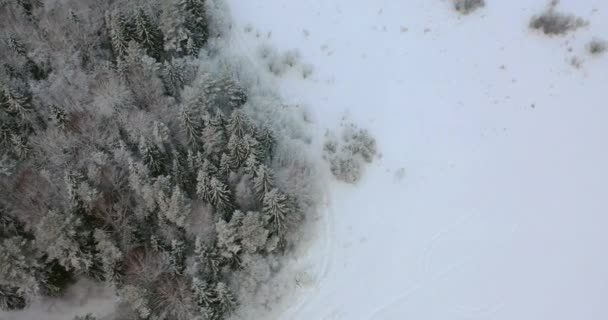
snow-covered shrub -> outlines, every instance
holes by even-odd
[[[464,15],[468,14],[476,10],[485,6],[485,0],[453,0],[454,9]]]
[[[301,65],[299,52],[296,50],[290,50],[280,53],[274,48],[269,45],[265,44],[258,47],[258,55],[266,64],[269,72],[279,77],[289,70]],[[308,66],[302,66],[303,77],[305,78],[310,75],[313,69]]]
[[[323,148],[324,157],[329,163],[331,173],[339,180],[349,183],[356,183],[361,177],[364,165],[372,162],[377,152],[376,140],[371,136],[367,130],[358,128],[353,123],[345,126],[339,139],[329,132],[326,135],[326,141]]]
[[[599,55],[603,54],[607,49],[608,51],[608,42],[605,41],[600,39],[594,39],[588,44],[587,48],[590,54],[595,55]]]
[[[559,1],[553,0],[545,12],[532,18],[530,22],[530,28],[541,31],[546,35],[564,35],[588,24],[585,20],[570,14],[566,14],[555,11]]]

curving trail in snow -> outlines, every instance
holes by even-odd
[[[259,45],[270,44],[281,52],[298,48],[302,62],[274,77],[286,101],[308,107],[315,135],[313,145],[319,147],[326,129],[336,129],[344,118],[370,130],[376,136],[382,157],[367,168],[363,180],[355,186],[340,184],[327,177],[328,205],[320,221],[318,240],[301,260],[315,282],[304,287],[280,319],[564,319],[608,319],[608,260],[605,253],[608,242],[608,200],[605,184],[608,179],[608,110],[605,97],[608,80],[608,55],[593,57],[584,48],[594,37],[608,38],[608,3],[601,0],[562,0],[558,10],[588,19],[590,25],[562,37],[546,37],[528,29],[529,18],[543,11],[548,1],[486,1],[488,6],[464,17],[453,11],[449,1],[345,0],[284,1],[280,0],[229,0],[234,20],[232,43],[263,71],[272,69],[259,58]],[[313,73],[304,80],[302,73],[307,62],[315,67]],[[579,69],[570,64],[574,57],[581,62]]]

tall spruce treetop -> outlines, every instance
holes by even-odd
[[[272,170],[265,165],[261,164],[256,168],[254,178],[253,180],[254,188],[256,194],[260,200],[263,200],[265,195],[271,191],[275,187],[274,180],[274,176]]]
[[[158,175],[162,174],[166,171],[165,164],[165,156],[158,146],[152,143],[148,142],[144,136],[140,136],[139,149],[142,158],[144,163],[148,168],[153,175]]]
[[[215,177],[213,177],[209,180],[208,195],[204,198],[208,198],[210,202],[218,211],[223,212],[225,216],[233,209],[233,205],[231,199],[231,194],[228,188],[225,184]]]
[[[158,59],[161,57],[163,46],[163,38],[160,30],[146,13],[143,9],[138,9],[135,14],[134,19],[134,29],[137,40],[151,57]]]
[[[26,56],[27,52],[25,48],[25,46],[20,39],[19,39],[14,35],[10,34],[6,39],[6,42],[9,49],[10,49],[18,55],[22,56]]]
[[[19,288],[21,294],[27,297],[31,297],[37,294],[40,289],[40,284],[36,274],[41,267],[35,257],[34,249],[30,240],[18,236],[5,239],[0,242],[0,270],[0,287]]]
[[[29,99],[17,91],[3,84],[0,90],[0,106],[10,113],[16,114],[21,120],[25,120],[29,111],[30,111],[31,107]]]
[[[185,65],[183,59],[177,59],[173,58],[172,60],[168,60],[163,63],[161,70],[161,74],[164,86],[168,94],[179,99],[180,95],[180,90],[184,87],[185,81]]]
[[[253,127],[248,118],[243,112],[239,110],[232,111],[232,113],[228,122],[227,129],[229,135],[235,135],[241,138],[246,134],[251,134],[254,132]]]
[[[276,188],[266,193],[263,200],[263,211],[265,218],[270,224],[272,227],[272,231],[276,232],[282,238],[285,234],[286,224],[285,226],[286,218],[292,209],[290,206],[287,196]]]
[[[179,0],[179,7],[186,16],[185,21],[185,27],[188,31],[188,37],[182,45],[187,54],[196,56],[207,40],[209,35],[206,9],[205,6],[205,0]]]
[[[180,109],[179,116],[181,127],[183,131],[186,136],[188,144],[195,148],[200,145],[200,137],[202,129],[202,124],[200,116],[189,107],[184,105],[182,105]]]
[[[190,214],[191,211],[190,200],[186,198],[182,191],[179,187],[175,187],[172,194],[168,207],[164,212],[165,218],[179,227],[184,227],[186,220]]]
[[[110,36],[113,51],[116,58],[121,58],[127,53],[127,49],[129,45],[129,41],[132,40],[132,31],[129,26],[125,14],[116,10],[109,18]]]
[[[236,299],[229,288],[226,284],[222,282],[217,282],[215,289],[216,297],[215,301],[217,305],[216,309],[219,316],[217,319],[221,319],[225,316],[230,314],[234,310],[236,306]]]
[[[92,264],[92,257],[90,252],[84,251],[79,242],[82,238],[86,238],[86,234],[76,231],[82,224],[81,220],[70,213],[59,214],[51,211],[39,221],[35,228],[36,243],[40,250],[46,253],[47,262],[57,261],[60,265],[69,270],[87,271]]]

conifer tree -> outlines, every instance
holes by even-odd
[[[126,285],[119,290],[119,295],[122,301],[126,302],[130,307],[133,311],[137,312],[141,319],[148,319],[151,314],[151,310],[149,305],[149,301],[146,290],[140,287],[133,285]]]
[[[122,57],[126,55],[129,43],[132,39],[132,32],[131,28],[128,23],[126,17],[123,13],[116,11],[111,15],[109,23],[110,31],[109,33],[114,54],[117,59]]]
[[[146,51],[148,55],[158,60],[161,56],[163,48],[163,38],[160,30],[152,21],[150,17],[145,13],[143,9],[138,9],[135,14],[134,19],[134,29],[137,40]]]
[[[269,237],[269,231],[264,228],[264,222],[260,213],[258,212],[248,212],[242,219],[241,224],[239,227],[239,234],[241,238],[241,245],[248,253],[255,253],[264,247]]]
[[[200,146],[200,139],[202,127],[202,124],[199,117],[189,107],[182,105],[180,109],[179,118],[182,129],[187,139],[188,144],[195,149]]]
[[[166,209],[164,209],[164,217],[169,221],[179,227],[184,227],[187,218],[190,214],[191,211],[190,202],[183,193],[179,187],[175,187],[172,194],[171,198]]]
[[[4,239],[0,244],[0,277],[0,291],[5,291],[4,295],[0,292],[0,309],[9,310],[19,306],[24,306],[27,300],[39,293],[41,288],[38,274],[38,270],[42,267],[35,257],[35,253],[33,245],[31,241],[19,236]]]
[[[250,154],[244,164],[244,168],[246,173],[247,174],[251,177],[255,177],[255,172],[260,164],[260,163],[256,157],[252,154]]]
[[[274,147],[276,143],[276,139],[273,132],[267,126],[262,126],[261,129],[257,130],[255,136],[259,142],[262,151],[264,156],[271,155],[274,151]]]
[[[160,149],[156,145],[149,142],[142,136],[140,136],[139,151],[142,157],[144,163],[151,172],[153,176],[157,176],[166,172],[165,163],[165,156]]]
[[[211,177],[208,171],[209,170],[200,169],[197,174],[197,179],[196,192],[200,199],[201,199],[209,203],[211,202],[210,193],[211,195],[210,186],[210,181]]]
[[[238,255],[241,250],[239,228],[245,215],[239,210],[235,210],[228,222],[222,219],[219,220],[216,224],[217,243],[217,247],[221,250],[221,254],[226,258],[233,261],[238,261]]]
[[[188,36],[184,44],[182,44],[187,54],[196,56],[207,40],[208,36],[208,26],[205,5],[205,0],[179,0],[179,6],[181,10],[185,15],[185,27],[188,32]]]
[[[68,114],[61,108],[55,105],[52,105],[50,109],[51,113],[51,119],[57,127],[61,129],[65,129],[68,122],[69,118]]]
[[[280,237],[284,237],[286,225],[285,224],[287,215],[290,213],[291,209],[286,195],[275,188],[266,193],[263,199],[263,211],[265,219],[272,227],[272,231],[277,233]]]
[[[181,11],[176,1],[165,1],[163,5],[161,16],[161,26],[164,39],[164,48],[166,52],[173,56],[182,56],[186,54],[182,49],[182,42],[186,40],[188,36],[188,32],[185,27],[185,16]]]
[[[227,130],[228,134],[232,136],[235,135],[240,138],[244,137],[244,135],[253,133],[253,126],[243,112],[239,110],[234,110],[231,115],[227,125]]]
[[[13,150],[16,156],[21,159],[25,158],[28,154],[31,148],[27,145],[27,143],[24,138],[18,135],[12,133],[11,137],[11,141],[13,148]]]
[[[27,298],[20,292],[18,287],[9,287],[0,285],[0,310],[10,311],[13,310],[19,310],[25,308],[27,305]]]
[[[97,257],[102,263],[102,267],[104,272],[104,276],[106,280],[116,280],[118,275],[117,270],[118,264],[123,259],[123,255],[119,248],[115,245],[107,234],[99,229],[94,230],[94,237],[96,244]]]
[[[220,281],[221,282],[217,282],[215,289],[215,299],[216,305],[215,309],[217,317],[216,319],[221,319],[229,314],[235,309],[236,305],[236,299],[226,284]]]
[[[16,91],[5,85],[0,88],[0,107],[3,108],[8,112],[14,114],[19,117],[20,120],[26,120],[27,115],[31,108],[30,102],[28,98]]]
[[[205,154],[215,161],[220,161],[220,157],[223,152],[227,142],[226,131],[226,124],[224,119],[222,115],[218,112],[212,117],[207,116],[206,122],[203,130],[202,131],[202,139],[205,145]]]
[[[221,157],[219,168],[219,174],[222,176],[228,176],[228,174],[232,171],[233,165],[234,162],[231,159],[226,153],[223,153]]]
[[[8,48],[17,54],[17,55],[25,57],[27,53],[27,52],[23,43],[15,36],[11,34],[7,37],[6,41]]]
[[[217,278],[222,264],[222,257],[219,252],[216,246],[209,246],[204,244],[200,237],[196,237],[195,242],[194,256],[195,264],[195,270],[200,274],[205,274],[209,275],[213,278]]]
[[[208,106],[214,111],[218,111],[229,114],[234,110],[244,105],[247,100],[247,95],[244,89],[239,86],[232,80],[226,78],[219,80],[209,80],[204,85],[203,91],[206,97]]]
[[[169,253],[169,264],[172,270],[175,274],[180,275],[183,273],[185,267],[186,251],[185,253],[186,248],[185,244],[182,240],[173,239],[171,242],[171,247]]]
[[[260,200],[263,200],[265,195],[271,191],[275,187],[274,182],[274,177],[271,169],[265,165],[261,164],[256,168],[253,183],[256,194]]]
[[[184,87],[185,81],[185,66],[183,60],[174,58],[170,61],[165,61],[161,70],[161,74],[166,93],[174,97],[179,98],[181,89]]]
[[[47,262],[55,261],[60,265],[68,270],[87,271],[92,264],[92,258],[91,253],[83,250],[78,241],[88,237],[86,233],[76,231],[82,226],[82,221],[71,213],[63,213],[61,214],[51,211],[40,220],[35,229],[36,243],[40,250],[46,253],[46,258]]]
[[[226,215],[231,211],[233,206],[231,200],[231,196],[230,192],[228,188],[225,184],[215,177],[212,177],[209,181],[208,194],[205,198],[209,199],[209,201],[218,211],[222,212]]]

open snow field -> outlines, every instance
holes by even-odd
[[[256,62],[260,45],[269,44],[281,51],[298,49],[302,62],[314,66],[314,72],[305,80],[299,67],[287,70],[275,80],[286,100],[309,107],[319,155],[325,129],[337,129],[343,117],[369,130],[376,137],[382,157],[367,168],[362,180],[352,187],[327,177],[328,201],[317,240],[301,263],[315,281],[304,285],[280,319],[506,319],[608,319],[608,232],[608,109],[608,55],[592,57],[585,46],[595,37],[608,38],[608,2],[601,0],[563,0],[557,10],[585,18],[590,24],[565,36],[549,37],[528,29],[530,18],[546,9],[547,1],[511,1],[487,0],[486,6],[465,17],[454,11],[449,0],[319,0],[297,1],[273,0],[229,0],[234,20],[233,43]]]

